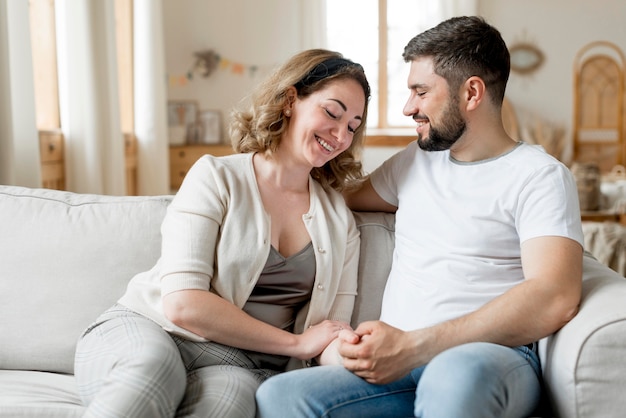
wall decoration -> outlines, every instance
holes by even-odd
[[[525,42],[521,42],[515,44],[509,48],[511,69],[513,71],[522,74],[528,74],[533,72],[541,66],[544,60],[544,55],[540,49],[530,43]]]
[[[194,63],[185,74],[167,74],[168,82],[171,87],[182,86],[186,86],[188,82],[193,81],[196,74],[203,78],[207,78],[214,74],[216,70],[228,71],[232,74],[240,76],[247,75],[253,77],[260,68],[258,65],[253,65],[235,61],[221,56],[211,49],[194,52]]]
[[[194,55],[196,59],[193,69],[199,69],[202,77],[207,77],[211,75],[218,66],[220,62],[220,56],[213,50],[207,50],[203,51],[195,52]]]
[[[247,71],[252,77],[258,69],[258,66],[245,64],[240,62],[236,62],[222,57],[212,49],[200,51],[193,53],[196,58],[195,63],[188,73],[190,79],[192,79],[194,71],[200,70],[200,75],[205,78],[210,76],[217,68],[224,70],[230,69],[233,74],[237,74],[244,75]]]
[[[196,101],[188,100],[170,100],[167,107],[168,115],[168,135],[170,145],[180,145],[186,142],[191,143],[196,142],[197,131],[196,127],[198,118],[198,105]]]
[[[201,130],[202,134],[199,142],[206,144],[217,144],[221,142],[221,112],[216,110],[204,110],[199,113],[199,121],[201,125]]]

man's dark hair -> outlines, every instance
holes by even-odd
[[[510,71],[510,55],[507,47],[499,31],[487,23],[483,18],[476,16],[465,16],[451,18],[424,32],[411,39],[404,49],[403,57],[406,63],[420,57],[432,57],[434,65],[434,72],[447,80],[451,91],[456,91],[469,77],[478,76],[483,80],[490,95],[495,104],[501,105],[504,95]]]

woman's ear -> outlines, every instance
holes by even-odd
[[[290,113],[292,110],[294,104],[297,97],[297,89],[293,86],[292,86],[287,89],[285,96],[286,98],[286,103],[285,105],[284,112]]]

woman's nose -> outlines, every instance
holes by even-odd
[[[349,145],[352,139],[352,133],[348,130],[351,129],[347,126],[344,126],[337,131],[336,138],[340,145],[344,146],[345,144]]]

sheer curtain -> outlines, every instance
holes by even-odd
[[[62,131],[65,137],[66,184],[69,191],[121,195],[126,194],[124,142],[121,131],[118,86],[114,1],[56,0],[57,39],[59,70],[59,89]],[[138,194],[165,194],[169,192],[168,183],[169,179],[166,128],[166,99],[162,31],[161,2],[153,0],[134,0],[134,77],[135,131],[138,141]]]
[[[167,93],[162,8],[161,0],[134,0],[134,66],[135,78],[134,82],[135,124],[135,131],[139,144],[138,167],[138,194],[155,195],[169,193],[169,162],[167,128],[167,113],[166,109]]]
[[[120,126],[115,33],[114,1],[55,0],[61,125],[65,140],[66,188],[75,192],[122,195],[126,193],[124,143]],[[0,183],[34,187],[41,187],[41,166],[35,108],[32,58],[29,25],[29,2],[22,0],[2,0],[0,4]],[[166,84],[161,0],[134,0],[134,101],[135,133],[138,139],[138,194],[169,194],[169,170],[167,140],[166,101]]]
[[[441,21],[455,16],[474,15],[477,13],[477,0],[440,0],[437,2],[433,2],[439,5],[439,13],[438,20]]]
[[[33,187],[41,187],[41,171],[38,134],[36,128],[32,58],[30,46],[29,17],[28,2],[20,0],[7,0],[0,3],[0,184]]]
[[[326,2],[329,0],[298,0],[297,5],[299,9],[300,45],[301,49],[319,48],[323,48],[327,46],[326,27]]]
[[[65,139],[65,167],[67,188],[73,192],[125,195],[124,146],[120,125],[117,80],[114,1],[56,0],[56,8],[59,91],[61,126]]]

